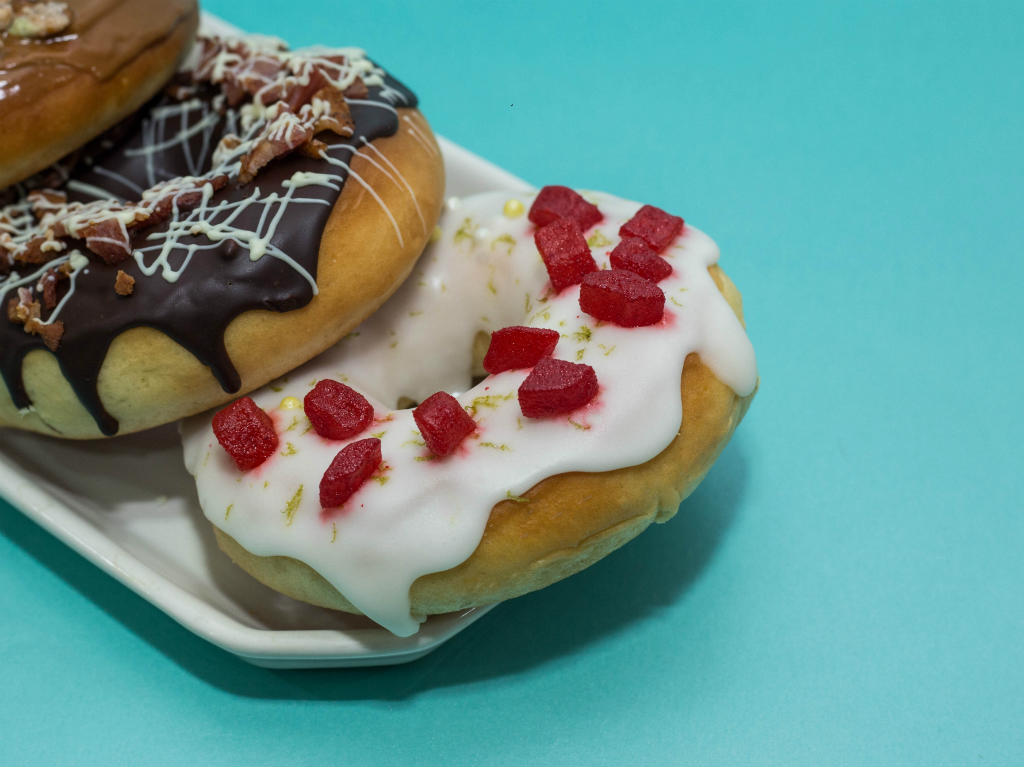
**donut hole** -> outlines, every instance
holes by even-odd
[[[472,356],[472,362],[471,371],[472,381],[474,386],[488,376],[483,366],[483,360],[490,344],[490,333],[483,330],[479,330],[474,337],[471,350]]]
[[[468,388],[474,387],[487,378],[488,374],[483,367],[483,360],[490,343],[491,332],[481,329],[475,334],[468,350],[469,358],[470,384]],[[397,397],[395,401],[395,410],[415,409],[420,403],[420,399],[404,394]],[[449,386],[439,386],[436,391],[446,391],[454,396],[461,394],[464,389],[456,388]]]

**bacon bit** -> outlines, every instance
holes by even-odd
[[[289,77],[273,87],[262,91],[257,94],[263,104],[267,106],[278,101],[283,101],[291,112],[298,112],[302,106],[310,102],[314,95],[328,84],[328,80],[319,68],[313,68],[310,73],[307,82],[304,83],[294,78]]]
[[[47,347],[50,351],[55,352],[58,348],[64,332],[64,325],[62,321],[58,320],[51,323],[44,323],[36,319],[32,319],[25,323],[25,329],[28,333],[40,336]]]
[[[34,299],[32,290],[24,287],[19,287],[17,298],[12,297],[11,301],[8,305],[8,316],[11,321],[18,324],[24,324],[32,320],[38,320],[41,314],[39,302]]]
[[[297,149],[298,153],[306,157],[313,159],[323,159],[323,153],[327,151],[328,145],[324,142],[316,138],[312,138]]]
[[[221,83],[221,87],[226,99],[228,106],[233,108],[239,106],[245,100],[246,92],[235,80],[231,79]]]
[[[117,294],[121,296],[129,296],[134,292],[135,278],[128,274],[122,270],[118,270],[116,277],[114,289]]]
[[[361,77],[357,77],[345,90],[343,94],[346,98],[353,98],[360,99],[365,98],[369,95],[369,91],[365,83]]]
[[[136,223],[140,229],[156,225],[170,218],[176,206],[179,213],[186,212],[198,206],[203,198],[203,189],[208,184],[214,193],[225,187],[229,180],[227,174],[220,174],[211,178],[177,179],[159,184],[147,191],[145,205],[150,206],[146,209],[147,217],[143,220]]]
[[[319,132],[330,131],[343,138],[354,135],[354,124],[346,97],[361,98],[369,94],[367,84],[357,75],[343,91],[333,84],[347,61],[345,55],[321,56],[296,69],[274,50],[252,48],[244,42],[216,39],[203,39],[198,65],[192,74],[195,82],[209,82],[219,86],[232,106],[239,104],[248,93],[257,104],[271,109],[274,116],[251,142],[240,164],[239,183],[250,183],[262,168],[278,157],[296,150],[309,157],[320,157],[327,146],[313,137]],[[236,137],[218,146],[220,155],[230,152],[239,145]]]
[[[109,265],[115,265],[127,259],[133,253],[126,227],[117,218],[107,218],[89,224],[81,229],[80,233],[85,239],[87,248]]]
[[[200,37],[199,41],[202,46],[198,64],[195,69],[194,79],[201,82],[222,82],[229,78],[238,81],[231,69],[223,72],[221,78],[217,78],[217,60],[223,52],[232,54],[242,61],[250,61],[258,59],[274,60],[271,57],[252,52],[242,40],[236,39],[213,37]],[[276,47],[278,51],[286,51],[286,46],[282,43]]]
[[[28,192],[27,199],[32,204],[32,212],[36,219],[40,220],[48,213],[56,212],[62,208],[67,204],[67,197],[66,193],[60,190],[46,189],[36,189]]]
[[[277,78],[284,66],[278,61],[270,57],[261,56],[249,59],[237,73],[228,72],[228,77],[238,85],[245,93],[253,95]],[[274,102],[278,98],[262,99],[265,106]]]
[[[230,153],[242,143],[241,139],[235,134],[229,133],[222,137],[215,151],[215,155],[225,155]]]
[[[46,311],[50,311],[55,307],[57,302],[56,295],[56,287],[59,280],[63,275],[58,269],[50,269],[41,277],[36,286],[36,290],[42,292],[42,301],[43,307]]]
[[[45,263],[55,257],[56,253],[48,253],[42,246],[51,240],[44,235],[40,235],[29,240],[22,248],[15,250],[13,258],[16,265],[36,265]]]
[[[114,292],[121,296],[129,296],[135,292],[135,278],[123,269],[118,269],[118,273],[117,280],[114,281]]]
[[[8,319],[13,323],[23,325],[26,333],[40,336],[51,351],[56,351],[64,331],[64,326],[62,322],[45,323],[41,321],[41,307],[39,301],[34,298],[31,288],[19,287],[17,298],[11,297],[7,304],[6,311]]]
[[[313,100],[325,103],[328,108],[326,112],[318,117],[313,127],[315,134],[328,129],[340,137],[349,137],[353,135],[355,126],[349,106],[344,97],[334,88],[327,87],[316,91],[313,95]]]
[[[253,180],[258,172],[272,160],[293,150],[308,142],[313,136],[313,128],[302,123],[297,116],[289,112],[283,112],[264,127],[252,150],[242,157],[238,182],[245,184]]]

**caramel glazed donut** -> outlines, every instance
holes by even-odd
[[[165,85],[192,44],[199,20],[196,0],[69,0],[65,2],[26,0],[0,0],[0,117],[3,127],[3,140],[0,144],[0,188],[15,183],[55,162],[140,108]]]
[[[70,438],[121,434],[160,425],[223,403],[235,393],[251,390],[319,354],[375,310],[406,278],[428,239],[441,209],[444,185],[442,160],[431,130],[417,109],[415,96],[356,49],[314,48],[289,52],[279,40],[251,36],[239,39],[200,38],[189,65],[141,113],[83,149],[68,179],[57,189],[15,188],[18,199],[0,210],[0,372],[0,424]]]
[[[224,551],[255,578],[289,596],[320,606],[365,614],[397,635],[413,635],[426,615],[498,602],[548,585],[597,561],[655,522],[667,521],[707,472],[747,409],[758,383],[754,353],[743,327],[740,294],[717,264],[719,250],[708,236],[660,210],[601,194],[554,187],[535,194],[488,193],[449,202],[435,237],[407,283],[373,317],[326,354],[213,417],[200,416],[183,422],[185,464],[196,477],[199,499]],[[365,407],[364,418],[343,439],[331,433],[332,398],[339,424]],[[492,374],[472,386],[474,361],[492,333],[483,367]],[[410,400],[422,402],[416,409],[392,409]]]

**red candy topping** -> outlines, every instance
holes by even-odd
[[[261,465],[276,451],[279,441],[272,419],[249,397],[243,397],[217,413],[213,418],[213,429],[217,440],[234,461],[240,471],[248,471]]]
[[[580,294],[580,305],[583,311],[601,320],[609,321],[624,327],[635,327],[657,324],[663,318],[665,297],[663,291],[653,282],[629,271],[617,270],[606,270],[587,275],[582,282]]]
[[[554,221],[537,230],[534,236],[536,245],[542,257],[555,290],[559,292],[568,286],[579,283],[585,274],[598,270],[579,224],[573,219],[561,218]]]
[[[454,397],[446,392],[438,392],[425,399],[413,412],[413,417],[429,450],[436,456],[446,456],[452,453],[464,439],[476,430],[476,424]]]
[[[349,444],[338,453],[326,471],[320,483],[320,504],[325,509],[335,508],[340,506],[371,477],[382,462],[381,443],[378,438],[367,438]]]
[[[330,379],[326,379],[318,382],[314,388],[304,397],[304,410],[317,433],[325,438],[339,440],[350,438],[365,430],[373,421],[373,407],[361,394],[346,385]]]
[[[518,389],[518,397],[522,413],[527,417],[536,418],[567,414],[585,405],[592,400],[599,389],[596,374],[592,366],[545,357],[539,361]]]
[[[630,271],[654,282],[658,282],[671,274],[672,268],[669,262],[657,255],[642,239],[635,237],[626,237],[611,251],[609,255],[612,268]]]
[[[483,361],[483,367],[488,373],[496,374],[507,370],[532,367],[543,357],[551,355],[559,339],[559,333],[551,329],[517,326],[499,329],[492,334],[489,347]]]
[[[574,219],[584,231],[602,220],[603,216],[597,207],[586,200],[575,191],[565,186],[545,186],[539,193],[531,207],[528,216],[529,220],[537,226],[542,227],[560,218]]]
[[[620,227],[619,234],[624,237],[639,237],[658,253],[663,252],[681,232],[685,221],[680,217],[669,214],[655,206],[645,205],[628,221]]]

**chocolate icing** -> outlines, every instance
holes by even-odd
[[[169,262],[178,267],[188,256],[189,245],[200,246],[176,283],[169,282],[158,273],[147,277],[133,258],[111,267],[94,259],[78,274],[75,290],[59,314],[66,329],[55,355],[66,378],[103,433],[115,435],[119,425],[101,403],[97,389],[98,376],[110,344],[122,331],[144,325],[164,332],[209,367],[226,392],[235,392],[241,380],[224,346],[224,332],[233,319],[247,310],[262,309],[285,312],[307,305],[314,296],[309,282],[292,266],[267,254],[253,262],[246,247],[231,240],[212,242],[204,236],[183,236],[175,243]],[[137,199],[140,191],[159,181],[207,171],[224,122],[236,118],[232,111],[220,117],[210,139],[202,131],[153,153],[151,166],[136,149],[160,144],[182,128],[175,114],[175,125],[161,127],[153,112],[174,102],[161,96],[115,148],[108,148],[72,172],[68,188],[69,198],[85,202],[95,199],[74,182],[91,185],[121,199]],[[292,206],[269,241],[315,276],[321,233],[339,192],[318,184],[294,189]],[[395,134],[400,124],[391,106],[416,106],[416,96],[395,80],[386,76],[384,88],[371,87],[365,103],[350,104],[356,128],[351,140],[324,133],[318,137],[331,145],[331,155],[348,162],[352,152],[366,141]],[[210,205],[245,201],[258,186],[262,197],[286,194],[285,182],[297,172],[328,173],[346,178],[346,169],[294,153],[271,162],[249,186],[233,183],[213,196]],[[0,320],[0,371],[17,408],[31,406],[20,370],[24,357],[32,349],[45,348],[41,338],[25,333],[19,325]],[[232,223],[238,229],[258,231],[264,205],[249,205]],[[118,268],[136,278],[134,295],[125,298],[112,291]],[[133,234],[132,245],[137,249],[153,245],[152,233],[166,232],[168,223]],[[186,127],[196,125],[206,110],[188,111]],[[215,222],[228,217],[223,211],[208,218]],[[303,203],[299,200],[321,200],[331,204]],[[127,184],[111,176],[112,172],[127,180]],[[279,206],[271,202],[270,216]]]

